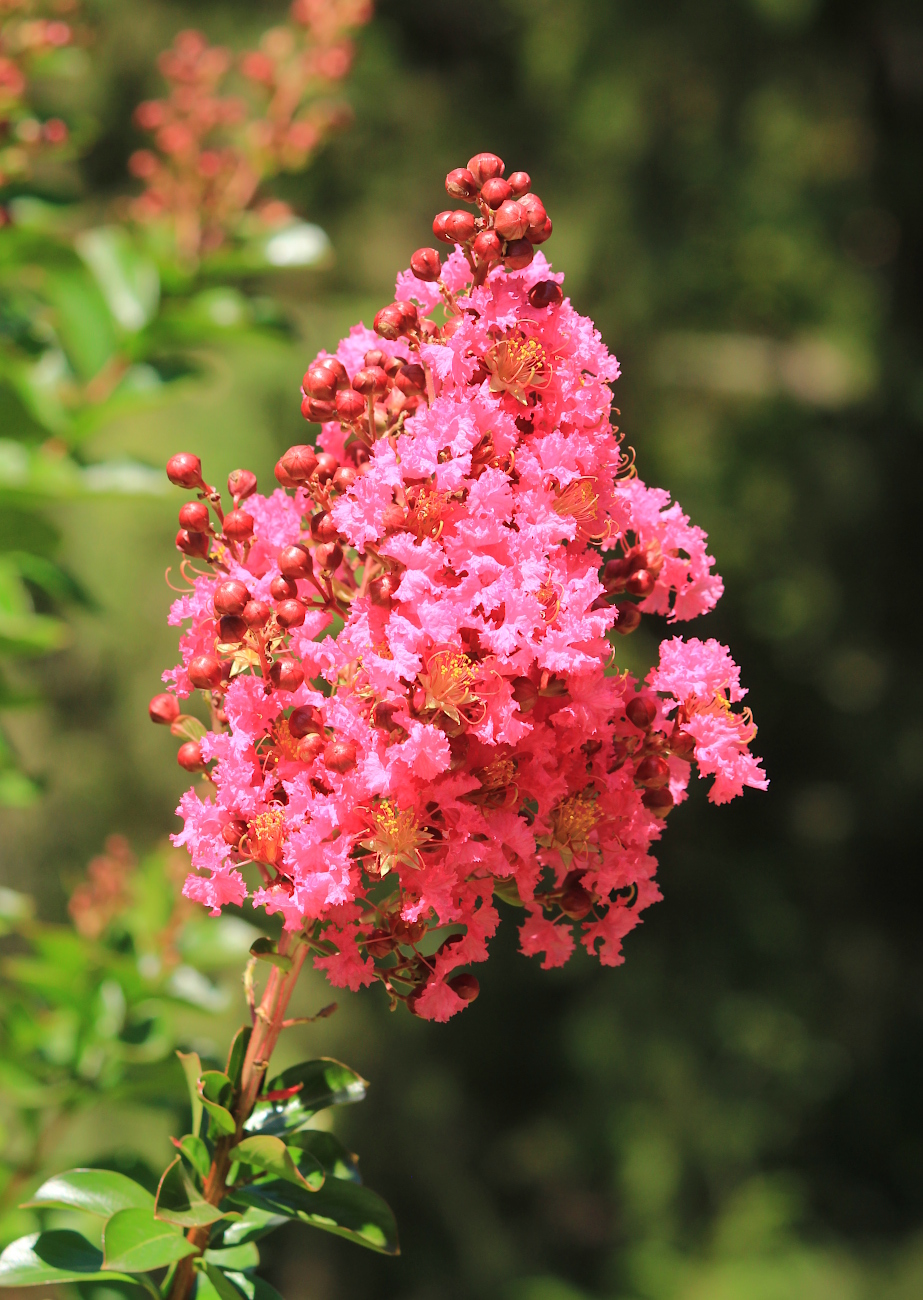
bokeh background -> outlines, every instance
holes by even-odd
[[[373,1082],[368,1101],[336,1122],[399,1217],[404,1254],[390,1261],[305,1229],[285,1229],[268,1252],[266,1275],[289,1300],[905,1300],[923,1295],[923,991],[919,825],[923,780],[923,694],[917,622],[923,403],[923,15],[909,0],[379,0],[346,91],[356,118],[304,174],[276,188],[329,234],[336,256],[325,270],[294,272],[272,283],[296,326],[290,339],[252,338],[213,352],[207,374],[168,403],[99,430],[92,456],[129,455],[155,466],[181,448],[201,453],[211,482],[243,463],[269,481],[276,456],[304,435],[297,390],[306,361],[391,297],[394,273],[429,236],[445,172],[485,147],[530,173],[556,224],[547,250],[578,309],[593,316],[624,367],[615,398],[643,478],[669,488],[709,534],[728,593],[694,632],[726,640],[743,666],[772,788],[717,810],[698,792],[672,815],[660,854],[663,901],[627,941],[625,966],[605,971],[580,952],[564,970],[546,973],[517,953],[515,914],[508,909],[475,1004],[445,1027],[390,1014],[377,990],[340,997],[340,1013],[303,1041],[347,1060]],[[174,654],[165,580],[180,493],[65,504],[53,513],[64,556],[97,605],[73,615],[70,647],[30,668],[51,703],[7,720],[28,770],[46,783],[38,804],[1,812],[0,876],[35,895],[46,918],[63,917],[67,887],[113,830],[143,850],[163,840],[184,782],[169,735],[146,722],[146,703]],[[133,104],[159,90],[151,60],[183,26],[236,46],[285,11],[279,3],[110,0],[93,106],[102,131],[82,170],[86,194],[101,198],[123,186]],[[643,630],[618,650],[641,668],[656,646]],[[164,1134],[126,1120],[123,1140],[145,1148]],[[325,990],[313,976],[301,997],[316,1008]],[[71,1143],[98,1142],[99,1115]]]

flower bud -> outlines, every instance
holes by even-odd
[[[494,230],[484,230],[479,233],[473,242],[472,249],[478,261],[491,263],[499,260],[502,255],[502,242]]]
[[[336,402],[336,409],[337,415],[342,422],[350,424],[359,420],[366,414],[366,404],[360,393],[352,389],[346,389],[337,393]]]
[[[678,757],[688,761],[694,756],[696,742],[694,736],[675,725],[669,737],[669,747],[671,752]]]
[[[479,981],[472,973],[463,972],[454,976],[447,981],[447,985],[465,1002],[470,1002],[476,999],[480,990]]]
[[[180,509],[178,518],[181,527],[190,532],[207,533],[210,527],[210,515],[207,505],[201,501],[192,501],[184,504]]]
[[[272,664],[270,671],[270,681],[275,688],[291,693],[298,689],[304,682],[304,672],[300,664],[293,660],[279,660]]]
[[[426,393],[426,376],[423,367],[417,363],[409,363],[401,366],[395,377],[395,386],[406,395]]]
[[[436,238],[442,242],[450,244],[454,242],[451,236],[447,234],[446,227],[448,219],[453,215],[452,211],[447,210],[440,213],[434,218],[433,225],[433,233]]]
[[[324,543],[336,541],[339,535],[337,527],[328,511],[321,511],[312,516],[310,527],[311,535],[317,540]]]
[[[278,559],[279,569],[283,576],[291,578],[306,578],[312,571],[312,563],[310,553],[303,545],[294,544],[285,547],[279,552]]]
[[[510,270],[521,270],[530,264],[534,255],[531,243],[526,239],[520,239],[508,242],[504,259],[504,265]]]
[[[329,453],[323,452],[318,457],[317,479],[319,484],[323,485],[331,480],[339,467],[339,463],[336,457]]]
[[[233,819],[225,824],[222,829],[221,834],[224,843],[235,849],[239,846],[240,842],[247,832],[247,822],[241,819]]]
[[[298,595],[297,583],[294,579],[279,575],[271,580],[270,587],[270,592],[273,599],[277,601],[294,598]]]
[[[342,775],[357,765],[357,744],[351,740],[334,740],[327,745],[324,751],[324,761],[327,768]]]
[[[435,282],[441,277],[441,263],[437,250],[430,248],[422,248],[415,251],[410,260],[410,268],[416,278],[425,282]]]
[[[356,372],[352,382],[355,391],[365,397],[374,396],[386,392],[389,386],[389,377],[382,367],[375,366],[364,368]]]
[[[318,567],[323,573],[330,574],[334,573],[343,562],[343,549],[336,543],[326,543],[317,547],[315,551],[315,557]]]
[[[463,244],[474,237],[476,230],[475,217],[470,213],[463,210],[456,210],[450,214],[445,224],[445,229],[450,241],[459,244]]]
[[[541,228],[547,218],[547,213],[541,200],[534,194],[528,193],[518,200],[527,221],[529,228]]]
[[[527,232],[527,238],[531,244],[536,245],[546,242],[552,233],[552,220],[547,216],[544,222],[541,226],[530,226]]]
[[[669,766],[664,759],[655,755],[642,759],[635,772],[635,782],[650,789],[658,789],[668,784],[670,773]]]
[[[262,628],[268,622],[272,612],[268,604],[258,600],[247,601],[241,615],[249,628],[256,629]]]
[[[217,584],[214,591],[214,607],[217,615],[241,615],[250,598],[250,594],[245,584],[237,580],[226,580]]]
[[[175,543],[177,548],[190,557],[199,558],[207,558],[209,551],[209,537],[206,533],[190,532],[185,529],[180,529],[176,535]]]
[[[222,683],[223,675],[221,662],[212,655],[199,655],[192,659],[187,669],[190,682],[199,689],[210,690],[216,689]]]
[[[474,178],[476,183],[481,187],[486,181],[502,175],[505,169],[505,165],[499,157],[489,152],[484,152],[476,155],[468,161],[467,168]]]
[[[223,528],[225,536],[234,542],[243,542],[249,540],[253,534],[255,522],[252,515],[243,510],[233,510],[226,515]]]
[[[494,227],[498,235],[505,240],[518,240],[524,237],[529,225],[526,215],[520,204],[514,200],[507,200],[501,204],[495,215]]]
[[[398,503],[394,502],[384,508],[382,515],[382,527],[384,531],[389,531],[403,529],[406,525],[406,515],[404,509]]]
[[[537,282],[530,290],[528,296],[529,304],[535,308],[544,308],[558,305],[563,300],[563,294],[559,284],[550,280]]]
[[[311,733],[315,733],[323,730],[323,718],[319,711],[312,705],[303,705],[295,708],[289,716],[288,721],[289,732],[294,739],[301,739]]]
[[[563,912],[572,920],[580,920],[587,916],[593,905],[592,897],[579,881],[575,880],[569,883],[565,882],[565,886],[560,899],[560,905]]]
[[[276,463],[274,470],[274,474],[279,484],[284,488],[296,488],[299,486],[298,482],[290,477],[281,460]]]
[[[177,754],[177,763],[187,771],[193,773],[205,770],[206,765],[202,755],[200,744],[189,740],[179,747]]]
[[[528,173],[522,171],[518,171],[511,174],[508,178],[512,193],[512,197],[517,199],[530,190],[531,183],[531,179]]]
[[[171,725],[179,715],[180,711],[179,704],[175,696],[168,693],[162,693],[153,697],[149,704],[149,715],[152,722],[162,725]]]
[[[341,492],[346,492],[356,483],[357,476],[356,470],[350,466],[341,466],[335,471],[332,481],[333,487]]]
[[[649,696],[635,695],[626,705],[626,716],[632,724],[642,730],[648,730],[656,716],[656,706],[654,700]]]
[[[303,377],[302,385],[306,396],[322,401],[333,401],[338,388],[348,385],[348,377],[344,366],[335,358],[319,358],[309,366]]]
[[[301,404],[301,412],[303,417],[310,422],[319,423],[324,423],[334,418],[336,410],[335,402],[318,400],[310,397],[305,397]]]
[[[512,695],[522,713],[530,711],[538,701],[539,696],[538,687],[527,677],[521,676],[514,679],[512,686]]]
[[[324,736],[319,733],[313,733],[308,735],[299,743],[297,751],[299,760],[306,763],[311,763],[319,758],[325,747],[326,742]]]
[[[251,471],[244,469],[238,469],[231,472],[228,478],[228,490],[235,502],[239,502],[250,496],[257,489],[257,478]]]
[[[201,467],[201,460],[192,453],[178,453],[169,459],[166,466],[166,472],[169,480],[177,486],[189,489],[193,489],[202,486]]]
[[[400,582],[399,575],[392,573],[385,573],[372,581],[369,585],[368,590],[369,599],[373,605],[385,608],[390,608]]]
[[[635,631],[642,621],[642,614],[638,606],[630,602],[626,602],[616,605],[618,616],[614,628],[617,633],[627,635]]]
[[[646,789],[641,796],[642,804],[657,817],[665,818],[672,808],[674,801],[669,789],[665,788],[658,789]]]
[[[445,181],[445,189],[451,197],[465,201],[473,201],[478,191],[478,183],[470,171],[465,168],[457,168],[447,174]]]
[[[233,615],[225,615],[219,620],[218,631],[218,642],[224,645],[238,644],[244,641],[248,630],[248,625],[242,617]]]
[[[276,620],[281,627],[286,628],[301,626],[305,620],[306,611],[303,602],[298,599],[287,599],[280,602],[276,607],[275,612]]]
[[[316,470],[318,461],[317,455],[313,447],[305,444],[291,446],[283,455],[280,461],[289,479],[297,483],[307,482]]]
[[[642,568],[635,571],[627,580],[625,584],[626,590],[634,596],[648,596],[655,586],[655,579],[649,570]]]
[[[499,177],[495,177],[485,182],[481,191],[481,197],[490,209],[496,210],[506,201],[512,197],[512,188],[508,182]]]

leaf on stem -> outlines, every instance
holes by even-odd
[[[186,1159],[193,1169],[197,1173],[204,1179],[208,1175],[211,1163],[211,1157],[205,1142],[200,1138],[193,1135],[186,1135],[180,1139],[171,1138],[172,1143]]]
[[[55,1176],[41,1185],[23,1208],[62,1208],[79,1210],[108,1219],[113,1214],[128,1209],[154,1211],[154,1198],[149,1191],[124,1174],[103,1169],[74,1169]]]
[[[290,1136],[288,1140],[289,1147],[296,1147],[311,1154],[321,1165],[328,1176],[358,1183],[362,1181],[359,1171],[357,1156],[351,1152],[331,1133],[321,1130],[307,1129]]]
[[[232,1213],[223,1211],[205,1201],[192,1183],[182,1166],[181,1156],[177,1156],[166,1169],[159,1184],[155,1208],[155,1218],[159,1221],[184,1227],[191,1227],[210,1224],[224,1218],[237,1217]]]
[[[280,1138],[268,1135],[258,1135],[246,1138],[233,1149],[233,1157],[257,1169],[273,1174],[277,1177],[311,1191],[317,1191],[323,1184],[325,1175],[323,1167],[310,1152],[296,1150],[297,1163],[291,1151]]]
[[[167,1265],[196,1252],[196,1247],[186,1240],[180,1228],[156,1219],[150,1209],[124,1209],[113,1215],[106,1224],[103,1233],[104,1271],[147,1272]]]
[[[227,1075],[218,1071],[205,1071],[200,1076],[196,1085],[196,1090],[201,1102],[209,1116],[210,1124],[219,1135],[229,1136],[236,1132],[236,1121],[227,1107],[230,1103],[233,1095],[233,1086]]]
[[[203,1110],[202,1102],[197,1090],[197,1082],[202,1072],[201,1060],[196,1052],[186,1053],[177,1051],[177,1055],[183,1069],[189,1094],[192,1113],[192,1131],[197,1137],[200,1133]]]
[[[266,961],[286,972],[291,970],[292,963],[290,958],[277,952],[275,943],[266,936],[261,936],[252,943],[250,950],[251,955],[259,960]]]
[[[301,1220],[323,1230],[345,1237],[380,1253],[395,1255],[399,1253],[397,1229],[393,1214],[383,1199],[369,1189],[347,1181],[331,1179],[318,1192],[310,1193],[281,1180],[249,1186],[233,1193],[230,1198],[235,1204],[248,1205]]]
[[[129,1276],[112,1272],[102,1272],[103,1254],[80,1234],[70,1230],[55,1230],[23,1237],[11,1243],[0,1256],[0,1287],[23,1287],[79,1281],[117,1280],[133,1281]]]
[[[257,1267],[260,1262],[259,1250],[253,1241],[247,1243],[221,1248],[208,1248],[204,1253],[204,1260],[226,1270],[244,1271]]]
[[[247,1133],[276,1135],[294,1131],[304,1126],[314,1114],[326,1107],[354,1103],[362,1100],[366,1096],[367,1083],[363,1078],[344,1064],[329,1058],[320,1058],[291,1067],[269,1083],[266,1092],[283,1091],[301,1084],[300,1090],[290,1098],[277,1102],[258,1101],[244,1128]]]
[[[235,1089],[239,1088],[243,1065],[253,1028],[244,1025],[235,1035],[230,1048],[226,1070],[227,1075]]]

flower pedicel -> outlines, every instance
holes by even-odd
[[[619,367],[590,321],[575,311],[538,246],[551,234],[551,221],[522,171],[507,177],[499,157],[481,153],[446,178],[448,194],[468,206],[437,215],[433,232],[454,251],[417,250],[371,330],[357,324],[333,355],[321,354],[304,375],[302,413],[323,426],[317,444],[290,447],[275,469],[279,487],[264,497],[246,469],[230,474],[228,512],[193,454],[175,455],[166,468],[171,481],[197,494],[180,511],[179,547],[190,588],[174,604],[170,622],[184,626],[181,664],[164,675],[171,692],[152,701],[152,717],[186,738],[177,756],[185,769],[208,774],[207,794],[190,788],[178,807],[194,869],[184,892],[215,911],[250,898],[306,940],[333,984],[354,989],[377,980],[421,1017],[445,1021],[479,992],[470,965],[484,960],[499,919],[493,895],[525,907],[521,949],[560,966],[579,939],[608,966],[622,962],[621,941],[659,895],[651,850],[672,807],[684,799],[692,765],[713,780],[708,796],[717,804],[768,782],[748,747],[755,733],[734,661],[716,640],[664,639],[659,663],[642,683],[617,668],[617,642],[651,613],[679,623],[711,610],[723,591],[704,537],[663,490],[642,483],[609,420]],[[211,702],[213,730],[200,738],[176,702],[198,688]]]

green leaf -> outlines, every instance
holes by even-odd
[[[206,1249],[204,1256],[205,1260],[225,1270],[232,1270],[241,1271],[258,1267],[260,1260],[259,1250],[253,1241],[242,1244],[224,1248]]]
[[[202,722],[197,718],[191,715],[180,714],[170,726],[171,734],[178,738],[188,741],[198,742],[207,734],[207,730]]]
[[[233,1040],[229,1053],[226,1073],[235,1089],[239,1087],[243,1065],[252,1032],[251,1027],[245,1026],[239,1029]]]
[[[205,1142],[200,1138],[193,1135],[186,1135],[175,1143],[180,1151],[186,1158],[192,1167],[203,1179],[207,1177],[211,1163],[211,1157]]]
[[[287,1141],[289,1148],[296,1147],[311,1154],[321,1165],[328,1176],[355,1182],[361,1182],[358,1165],[358,1157],[347,1149],[333,1134],[322,1130],[307,1129],[290,1136]]]
[[[343,1236],[380,1253],[395,1255],[399,1253],[396,1223],[392,1212],[382,1198],[367,1188],[347,1181],[331,1179],[317,1192],[312,1193],[281,1180],[253,1185],[234,1192],[230,1198],[235,1204],[248,1205],[301,1220],[321,1229]]]
[[[246,1300],[282,1300],[282,1298],[274,1288],[262,1278],[249,1276],[237,1272],[229,1271],[227,1275],[242,1293]]]
[[[196,1252],[197,1248],[185,1239],[180,1228],[155,1220],[152,1211],[145,1209],[124,1209],[113,1215],[106,1224],[103,1233],[104,1269],[125,1272],[147,1272],[167,1265]]]
[[[294,1131],[304,1126],[316,1112],[329,1106],[355,1103],[363,1099],[367,1089],[367,1082],[353,1070],[338,1061],[328,1058],[321,1058],[290,1067],[270,1082],[266,1091],[279,1091],[301,1084],[299,1092],[284,1101],[274,1102],[258,1102],[243,1128],[249,1133],[267,1133],[273,1135]]]
[[[289,1216],[250,1207],[237,1222],[231,1223],[224,1230],[222,1240],[227,1247],[250,1242],[254,1242],[264,1237],[286,1222]]]
[[[285,971],[291,970],[291,959],[277,952],[275,942],[266,936],[261,936],[251,944],[250,952],[251,956],[268,962]]]
[[[207,1225],[232,1216],[205,1201],[183,1169],[181,1159],[178,1155],[166,1169],[159,1185],[156,1199],[155,1216],[160,1221],[184,1227]]]
[[[206,1261],[201,1270],[206,1276],[210,1284],[221,1300],[241,1300],[240,1293],[234,1285],[220,1269]]]
[[[201,1060],[196,1052],[186,1053],[177,1051],[177,1055],[183,1069],[189,1094],[192,1113],[192,1130],[194,1135],[198,1136],[200,1132],[203,1109],[202,1102],[197,1090],[197,1082],[202,1072]]]
[[[53,307],[58,336],[72,368],[82,380],[89,380],[96,376],[115,351],[117,344],[115,322],[99,286],[85,268],[58,270],[49,275],[47,282],[48,295]]]
[[[103,1169],[74,1169],[56,1176],[44,1183],[24,1205],[29,1208],[63,1208],[80,1210],[105,1218],[129,1209],[153,1212],[154,1198],[149,1191],[124,1174]]]
[[[230,1103],[233,1093],[233,1087],[228,1076],[218,1071],[205,1071],[200,1077],[197,1084],[197,1092],[214,1128],[218,1134],[226,1136],[233,1135],[238,1127],[235,1119],[224,1103]]]
[[[91,270],[112,315],[124,331],[136,333],[152,320],[158,308],[160,291],[159,276],[155,263],[138,251],[123,226],[107,226],[83,231],[75,240],[77,251]]]
[[[248,1137],[233,1148],[233,1157],[253,1167],[273,1174],[277,1177],[313,1191],[321,1187],[324,1180],[324,1168],[309,1152],[295,1152],[300,1158],[297,1164],[284,1142],[278,1137],[266,1135]]]
[[[0,1254],[0,1287],[21,1287],[55,1284],[65,1282],[121,1279],[127,1281],[134,1280],[124,1275],[102,1271],[103,1254],[80,1234],[70,1230],[56,1230],[27,1236],[14,1241]]]

